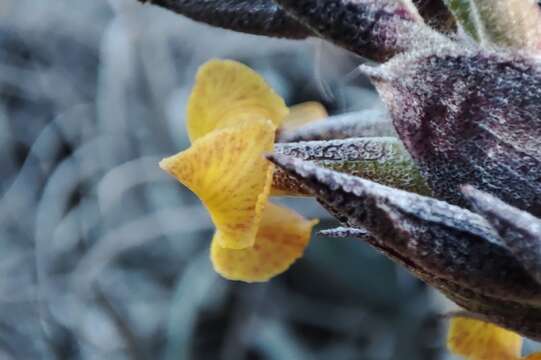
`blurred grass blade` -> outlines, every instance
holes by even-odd
[[[315,141],[296,143],[277,143],[274,149],[276,153],[314,162],[318,165],[326,168],[375,181],[390,186],[397,187],[421,194],[429,194],[430,191],[420,174],[417,167],[399,140],[392,137],[370,137],[366,138],[355,138],[343,140],[323,141]],[[301,183],[280,169],[275,169],[273,181],[273,195],[304,195],[308,193]]]

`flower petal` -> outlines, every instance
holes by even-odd
[[[472,360],[511,360],[520,359],[522,343],[522,337],[515,333],[504,329],[492,324],[478,320],[456,317],[451,320],[449,330],[447,342],[448,348],[454,353]]]
[[[301,256],[309,242],[312,228],[318,221],[314,220],[307,220],[292,210],[269,203],[265,208],[254,246],[240,250],[227,249],[220,246],[222,234],[218,231],[214,236],[211,248],[211,257],[215,270],[224,277],[231,280],[240,280],[248,282],[264,282],[288,269],[293,262]]]
[[[314,101],[310,101],[302,103],[289,107],[289,113],[285,119],[281,126],[281,130],[290,131],[315,121],[327,118],[328,114],[325,108],[321,103]]]
[[[276,94],[259,74],[243,64],[229,60],[212,60],[201,66],[197,74],[195,84],[189,99],[187,114],[187,126],[189,136],[192,142],[213,130],[236,125],[244,120],[257,118],[271,120],[277,128],[289,112],[282,98]]]
[[[537,353],[530,354],[530,355],[522,359],[525,360],[541,360],[541,352],[537,352]]]
[[[221,233],[220,242],[222,247],[240,249],[253,245],[262,211],[267,201],[272,181],[273,166],[262,155],[273,148],[275,129],[271,121],[254,119],[237,126],[215,131],[199,139],[187,150],[161,161],[160,166],[195,193],[206,206],[217,229]]]

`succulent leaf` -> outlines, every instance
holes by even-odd
[[[281,130],[278,136],[278,142],[292,142],[316,140],[328,140],[358,137],[385,136],[397,136],[389,115],[384,112],[372,110],[365,111],[353,112],[329,117],[291,130]]]
[[[498,232],[503,240],[506,246],[530,274],[533,277],[541,284],[541,220],[525,212],[511,206],[491,195],[477,190],[470,186],[466,186],[463,190],[467,197],[471,202],[475,211],[484,216]]]
[[[369,138],[354,138],[342,140],[300,142],[296,143],[279,143],[275,145],[275,152],[281,154],[292,156],[305,160],[311,160],[323,167],[371,179],[390,186],[401,187],[414,192],[426,194],[430,192],[413,161],[398,139],[391,137],[373,137]],[[283,171],[276,169],[273,179],[273,194],[302,195],[308,193],[303,185]]]
[[[415,53],[398,57],[378,68],[362,67],[372,80],[390,111],[396,130],[409,152],[419,165],[425,178],[437,197],[458,205],[466,205],[460,190],[461,184],[471,184],[481,190],[497,194],[505,201],[536,216],[541,216],[541,69],[537,60],[505,52],[489,52],[451,46],[435,52]]]

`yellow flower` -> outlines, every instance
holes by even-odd
[[[532,354],[524,358],[521,356],[522,342],[522,337],[514,332],[504,329],[493,324],[482,321],[469,318],[460,317],[456,317],[451,320],[448,333],[447,344],[450,351],[469,360],[541,360],[541,353]]]
[[[284,102],[257,73],[244,65],[233,61],[211,60],[200,68],[188,105],[187,118],[187,127],[192,146],[188,149],[161,161],[160,166],[186,186],[199,197],[209,212],[216,229],[211,248],[211,260],[217,272],[228,279],[248,281],[264,281],[284,271],[302,254],[309,241],[312,227],[316,224],[316,220],[308,221],[289,209],[268,203],[272,182],[274,166],[264,158],[264,154],[273,150],[276,131],[288,116],[289,111]]]

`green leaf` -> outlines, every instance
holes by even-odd
[[[421,194],[427,194],[431,193],[413,160],[398,139],[393,137],[368,137],[326,141],[313,141],[294,143],[279,143],[275,145],[275,153],[291,156],[310,161],[322,167],[344,173],[367,179],[386,185]],[[274,194],[289,195],[304,195],[308,193],[301,183],[280,169],[277,169],[274,174],[273,185]]]

